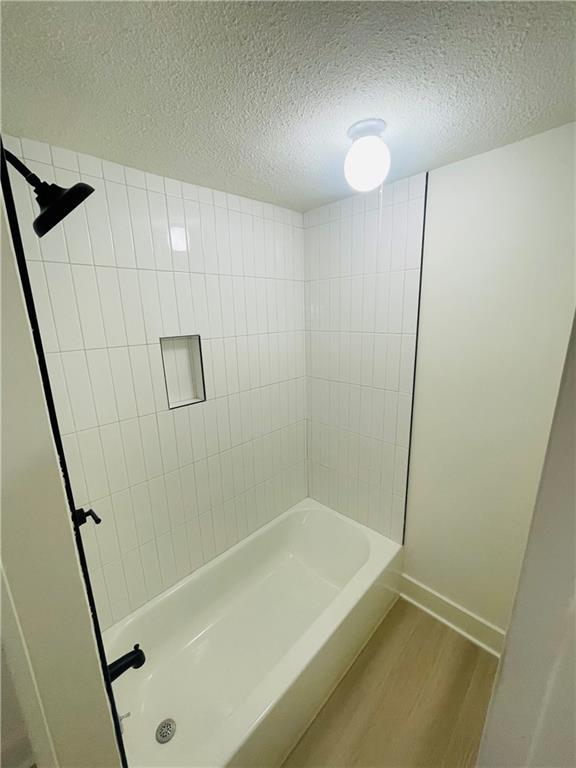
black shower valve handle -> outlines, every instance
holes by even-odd
[[[87,521],[88,517],[92,518],[95,524],[100,524],[102,521],[100,517],[91,509],[85,510],[83,508],[79,508],[74,511],[73,516],[73,520],[74,524],[78,527],[82,525]]]
[[[92,518],[95,524],[100,524],[102,521],[100,517],[91,509],[90,509],[86,511],[86,514]]]

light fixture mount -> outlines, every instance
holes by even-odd
[[[358,121],[351,126],[350,127],[347,132],[348,137],[353,140],[366,136],[381,136],[384,132],[386,128],[386,122],[379,118],[370,118]]]
[[[385,121],[378,118],[369,118],[354,123],[348,130],[348,136],[351,140],[351,145],[348,149],[344,162],[344,175],[349,186],[357,192],[365,193],[373,190],[382,185],[389,172],[391,163],[390,151],[382,137],[386,127]]]

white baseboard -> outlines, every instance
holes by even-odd
[[[505,634],[504,630],[484,620],[480,617],[405,574],[401,577],[400,595],[404,598],[452,628],[473,642],[494,655],[499,657],[502,650]]]

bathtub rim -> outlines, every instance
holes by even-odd
[[[276,664],[261,678],[240,707],[227,718],[222,730],[197,747],[191,755],[191,765],[225,766],[234,763],[234,759],[255,736],[271,711],[281,702],[321,655],[323,649],[338,632],[357,606],[368,599],[387,604],[378,616],[375,625],[379,624],[398,595],[400,570],[399,563],[403,547],[385,536],[312,499],[308,498],[299,502],[205,564],[186,576],[126,617],[107,629],[103,635],[107,653],[119,651],[118,641],[131,624],[155,611],[160,604],[211,572],[251,541],[259,539],[284,520],[299,513],[319,511],[340,519],[346,525],[357,530],[368,542],[368,556],[330,604],[325,607]],[[362,638],[354,654],[355,659],[370,635]],[[331,688],[335,687],[348,668],[348,663]],[[133,755],[137,765],[139,751]]]
[[[400,560],[403,552],[403,546],[355,521],[349,521],[374,535],[373,543],[382,544],[381,539],[395,548],[384,562],[374,563],[375,553],[371,545],[368,561],[361,566],[360,570],[342,590],[335,600],[326,607],[291,647],[281,660],[259,683],[246,699],[241,709],[235,711],[227,721],[226,732],[226,742],[236,745],[231,748],[216,737],[204,744],[193,757],[199,765],[208,765],[208,760],[216,757],[215,766],[235,765],[234,760],[253,736],[268,715],[289,692],[320,656],[324,648],[343,626],[357,607],[377,589],[389,592],[387,604],[369,634],[364,638],[330,690],[333,690],[368,641],[372,633],[384,618],[398,597],[400,567],[393,574],[394,587],[384,584],[382,580]],[[321,504],[320,507],[336,514],[348,521],[346,517]]]
[[[251,533],[232,546],[222,552],[214,558],[203,564],[118,621],[106,628],[102,634],[107,655],[122,631],[139,618],[150,612],[162,602],[179,591],[187,584],[214,570],[223,561],[233,556],[235,552],[243,548],[250,541],[254,541],[263,536],[282,521],[298,512],[315,511],[327,512],[359,531],[368,538],[369,552],[366,561],[360,566],[360,570],[365,567],[372,557],[374,545],[378,546],[383,539],[398,550],[390,555],[390,560],[402,549],[401,545],[382,534],[311,498],[307,497],[285,511]],[[355,573],[351,579],[357,578]]]

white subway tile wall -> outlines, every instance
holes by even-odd
[[[102,627],[110,626],[307,495],[305,347],[305,286],[302,214],[154,175],[34,141],[6,137],[6,145],[43,178],[68,186],[82,179],[97,191],[40,241],[31,230],[36,207],[29,187],[16,172],[11,174],[35,302],[76,506],[92,507],[102,517],[101,525],[81,528]],[[201,334],[207,401],[169,411],[159,337]]]
[[[310,496],[401,543],[403,533],[417,322],[426,178],[424,174],[385,186],[381,191],[352,197],[304,214],[306,282],[307,412],[308,483]]]
[[[30,189],[17,173],[11,174],[32,287],[76,506],[92,507],[102,518],[102,524],[81,529],[102,627],[114,623],[309,494],[315,498],[400,542],[403,528],[424,206],[425,174],[387,186],[381,192],[355,196],[304,214],[151,174],[34,141],[5,136],[6,146],[42,177],[66,186],[83,179],[96,193],[39,241],[31,230],[36,208]],[[207,401],[169,411],[159,337],[201,335]]]

